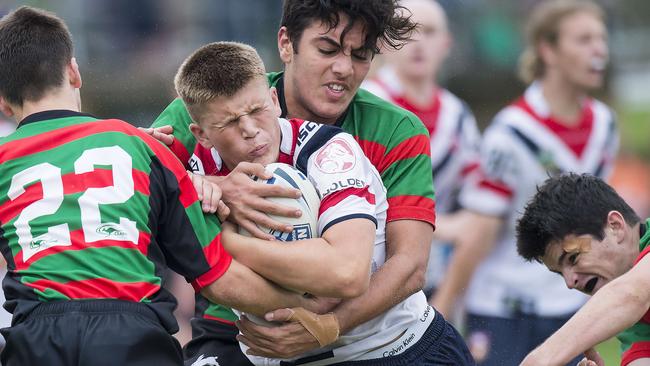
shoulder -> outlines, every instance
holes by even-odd
[[[363,89],[359,89],[352,101],[351,108],[354,114],[354,118],[371,128],[373,125],[379,128],[394,129],[411,129],[415,134],[426,133],[426,128],[415,114],[378,97],[368,91]]]
[[[384,86],[380,83],[373,79],[367,79],[361,84],[361,88],[385,100],[389,101],[392,99],[389,93]]]

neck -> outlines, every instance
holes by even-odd
[[[51,93],[38,101],[25,101],[21,108],[15,108],[14,113],[16,119],[18,123],[28,116],[32,114],[49,110],[60,110],[62,109],[80,112],[80,104],[77,97],[75,96],[75,92],[62,90],[56,93]]]
[[[574,126],[579,123],[579,119],[581,114],[583,101],[586,96],[585,91],[575,87],[564,79],[550,74],[541,81],[543,95],[549,106],[551,116],[555,117],[559,123],[568,126]]]
[[[430,107],[433,103],[433,95],[437,92],[438,88],[435,77],[435,74],[428,75],[421,77],[413,77],[402,74],[404,73],[397,72],[397,76],[404,91],[405,98],[411,103],[418,107],[423,108]]]

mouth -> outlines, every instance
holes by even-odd
[[[339,94],[344,92],[347,88],[344,84],[338,83],[332,83],[334,82],[330,83],[325,84],[325,85],[329,91]]]
[[[590,71],[593,72],[600,73],[604,72],[607,65],[607,59],[598,57],[590,59]]]
[[[268,148],[268,144],[263,144],[255,147],[250,153],[253,156],[259,156],[264,155],[264,154],[266,151],[267,146]]]
[[[585,285],[583,289],[585,290],[583,291],[589,294],[592,294],[598,282],[598,278],[596,277],[594,277],[588,281]]]

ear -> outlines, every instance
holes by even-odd
[[[270,87],[270,95],[272,100],[274,112],[275,116],[279,118],[281,116],[282,112],[277,91],[278,90],[274,87]]]
[[[617,211],[613,210],[608,213],[607,218],[607,223],[605,228],[605,232],[606,236],[613,235],[618,243],[622,243],[626,235],[627,229],[627,225],[625,220],[622,214]]]
[[[73,57],[70,62],[67,66],[67,71],[70,84],[71,85],[76,89],[80,89],[82,85],[82,81],[78,65],[76,61],[76,58]]]
[[[544,64],[551,66],[555,65],[556,61],[556,47],[548,42],[542,40],[537,47],[537,51]]]
[[[294,51],[293,49],[293,45],[289,36],[287,28],[283,25],[278,32],[278,48],[281,60],[285,64],[290,63],[292,59]]]
[[[198,124],[194,123],[191,123],[189,127],[192,133],[200,144],[204,147],[208,149],[212,149],[213,145],[210,141],[205,130]]]
[[[14,112],[13,109],[9,103],[8,104],[4,98],[5,97],[0,97],[0,110],[5,116],[10,117],[14,116]]]

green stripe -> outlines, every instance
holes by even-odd
[[[101,248],[90,248],[74,251],[66,251],[49,255],[34,262],[28,269],[18,272],[22,277],[22,283],[30,283],[44,278],[61,283],[84,280],[102,278],[117,282],[145,282],[160,285],[160,278],[155,275],[155,266],[147,257],[137,250],[117,247],[105,247]]]
[[[233,311],[233,310],[225,306],[211,303],[205,311],[204,314],[234,322],[240,319],[238,317]]]
[[[425,155],[419,155],[415,157],[396,161],[383,172],[382,179],[387,189],[387,198],[403,195],[412,195],[426,197],[431,199],[435,199],[431,171],[431,165],[429,157]]]
[[[204,214],[201,208],[201,203],[197,201],[185,209],[187,215],[197,237],[202,247],[208,246],[220,231],[220,225],[218,220],[214,214]]]
[[[167,108],[160,114],[152,124],[151,127],[161,127],[167,125],[173,126],[173,134],[176,139],[182,143],[191,157],[196,145],[196,140],[189,128],[190,124],[193,122],[183,102],[179,97],[169,104]]]

